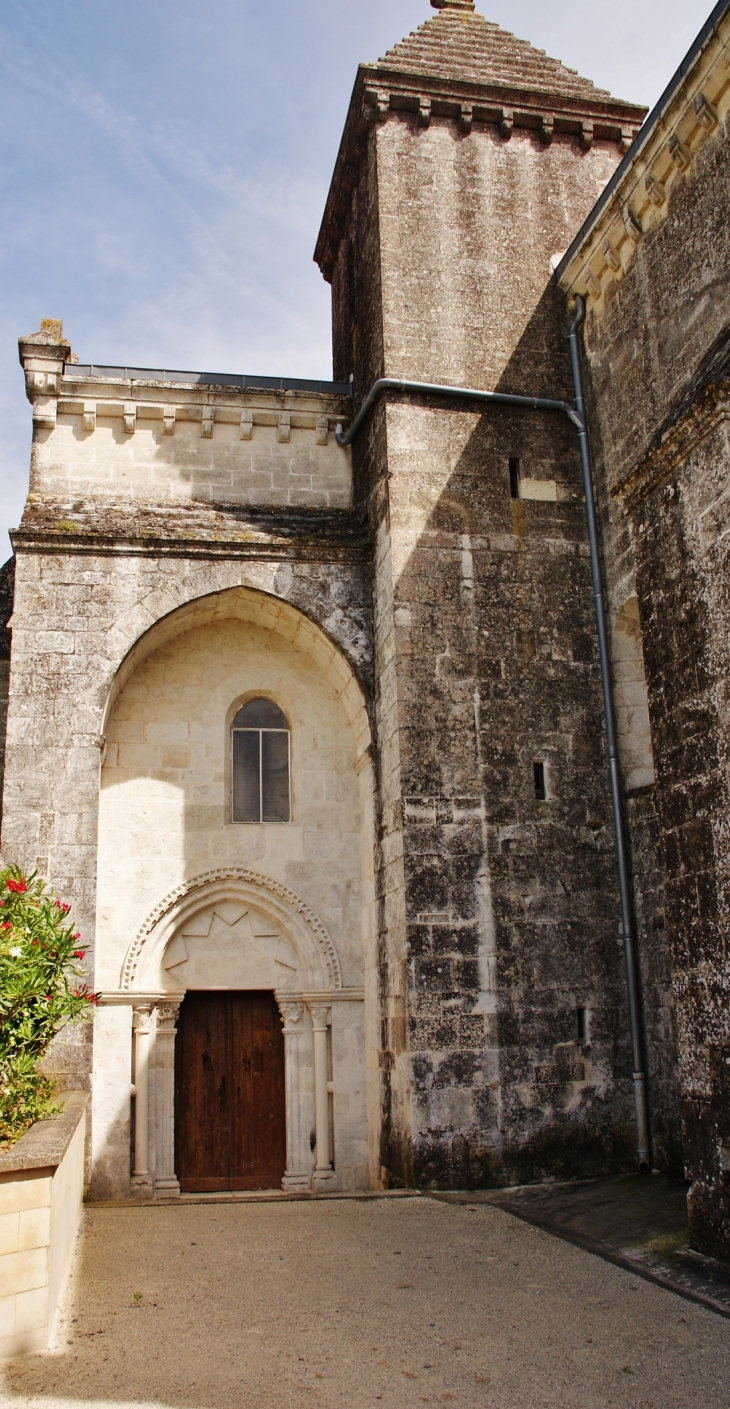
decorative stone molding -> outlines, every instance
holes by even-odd
[[[469,103],[462,103],[460,107],[458,122],[459,128],[462,133],[466,135],[472,133],[473,123],[473,104]]]
[[[707,141],[713,138],[730,109],[730,11],[726,13],[714,34],[710,36],[661,117],[627,167],[612,195],[558,277],[561,286],[567,294],[582,294],[590,304],[600,302],[613,279],[622,278],[642,237],[667,216],[673,183],[686,178],[698,153]],[[606,246],[617,254],[618,263],[607,257]]]
[[[43,319],[39,332],[19,338],[19,357],[25,373],[26,393],[33,407],[33,426],[42,429],[52,429],[56,423],[59,385],[66,363],[73,360],[70,343],[63,338],[63,325],[60,320]]]
[[[631,512],[660,485],[677,473],[694,450],[724,422],[730,422],[730,382],[710,385],[687,414],[667,430],[660,443],[649,451],[631,472],[612,491],[614,497],[620,501],[627,512]]]
[[[28,378],[29,394],[34,404],[34,423],[56,427],[57,416],[80,417],[84,432],[94,433],[100,420],[123,419],[125,433],[132,435],[144,424],[148,429],[173,436],[181,425],[199,426],[202,438],[213,439],[215,426],[219,424],[238,427],[240,439],[251,440],[258,429],[274,429],[278,443],[290,443],[293,430],[314,432],[316,445],[327,446],[331,432],[338,422],[346,422],[349,413],[326,413],[316,408],[285,410],[274,404],[240,407],[240,394],[225,390],[219,396],[215,405],[202,405],[191,398],[170,402],[170,386],[160,386],[159,400],[154,399],[154,388],[146,383],[144,399],[132,400],[109,386],[107,378],[100,388],[97,379],[89,376],[74,378],[70,386],[68,376],[35,371]]]
[[[326,416],[318,416],[316,424],[316,441],[317,445],[324,446],[328,445],[329,435],[329,418]]]
[[[500,134],[505,140],[509,140],[512,134],[514,127],[514,109],[504,106],[501,110],[499,125]]]
[[[544,145],[550,145],[553,141],[555,130],[555,119],[553,113],[542,115],[540,123],[540,138]]]
[[[652,203],[657,207],[661,206],[665,203],[667,196],[666,188],[665,184],[661,181],[650,170],[645,177],[645,188],[648,196]]]
[[[150,914],[130,946],[122,968],[121,989],[131,992],[134,988],[145,946],[164,921],[174,916],[182,921],[183,915],[205,903],[206,891],[212,891],[217,882],[225,884],[238,881],[263,893],[274,897],[305,926],[320,957],[330,986],[335,989],[343,988],[339,959],[333,942],[321,920],[307,903],[286,886],[271,878],[244,868],[230,867],[208,872],[182,884],[160,902]],[[285,914],[281,923],[286,924]],[[158,1005],[158,1026],[160,1010]]]
[[[691,165],[691,152],[685,143],[680,140],[676,133],[673,133],[669,139],[668,144],[668,149],[673,161],[681,171],[687,171]]]
[[[621,264],[620,259],[615,249],[608,238],[603,243],[603,252],[608,265],[614,270],[618,270]]]
[[[176,1002],[163,1001],[156,1004],[157,1025],[158,1031],[170,1030],[174,1028],[179,1017],[180,1003]]]
[[[638,241],[644,231],[639,218],[628,203],[622,207],[621,216],[625,232],[629,240],[634,244]]]

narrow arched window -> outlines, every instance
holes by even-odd
[[[290,818],[290,734],[288,722],[282,710],[269,699],[259,698],[249,701],[238,710],[232,726],[232,821],[242,823],[288,823]]]

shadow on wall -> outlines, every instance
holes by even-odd
[[[401,717],[402,790],[406,801],[405,841],[411,1041],[414,1087],[416,1181],[463,1187],[595,1174],[632,1167],[635,1143],[623,958],[616,940],[619,912],[595,625],[577,439],[565,416],[497,407],[480,416],[454,412],[448,402],[439,409],[393,404],[388,409],[389,465],[404,518],[420,527],[415,547],[404,554],[395,592],[401,658],[409,663]],[[547,288],[499,384],[500,390],[572,399],[564,303],[557,289]],[[656,946],[645,958],[645,981],[670,994],[667,962]],[[521,498],[509,462],[531,483],[550,482],[555,492]],[[635,677],[638,671],[637,638],[628,633]],[[626,733],[636,729],[636,716],[624,715]]]

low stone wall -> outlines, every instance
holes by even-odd
[[[61,1113],[34,1125],[14,1147],[0,1154],[0,1358],[44,1349],[48,1343],[82,1207],[87,1092],[64,1093]]]

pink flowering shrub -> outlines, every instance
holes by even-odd
[[[36,1068],[55,1035],[65,1024],[87,1016],[97,999],[87,985],[81,965],[86,952],[69,918],[69,906],[56,899],[36,873],[25,876],[17,866],[0,869],[0,1144],[8,1144],[19,1138],[36,1120],[50,1113],[54,1084]]]

